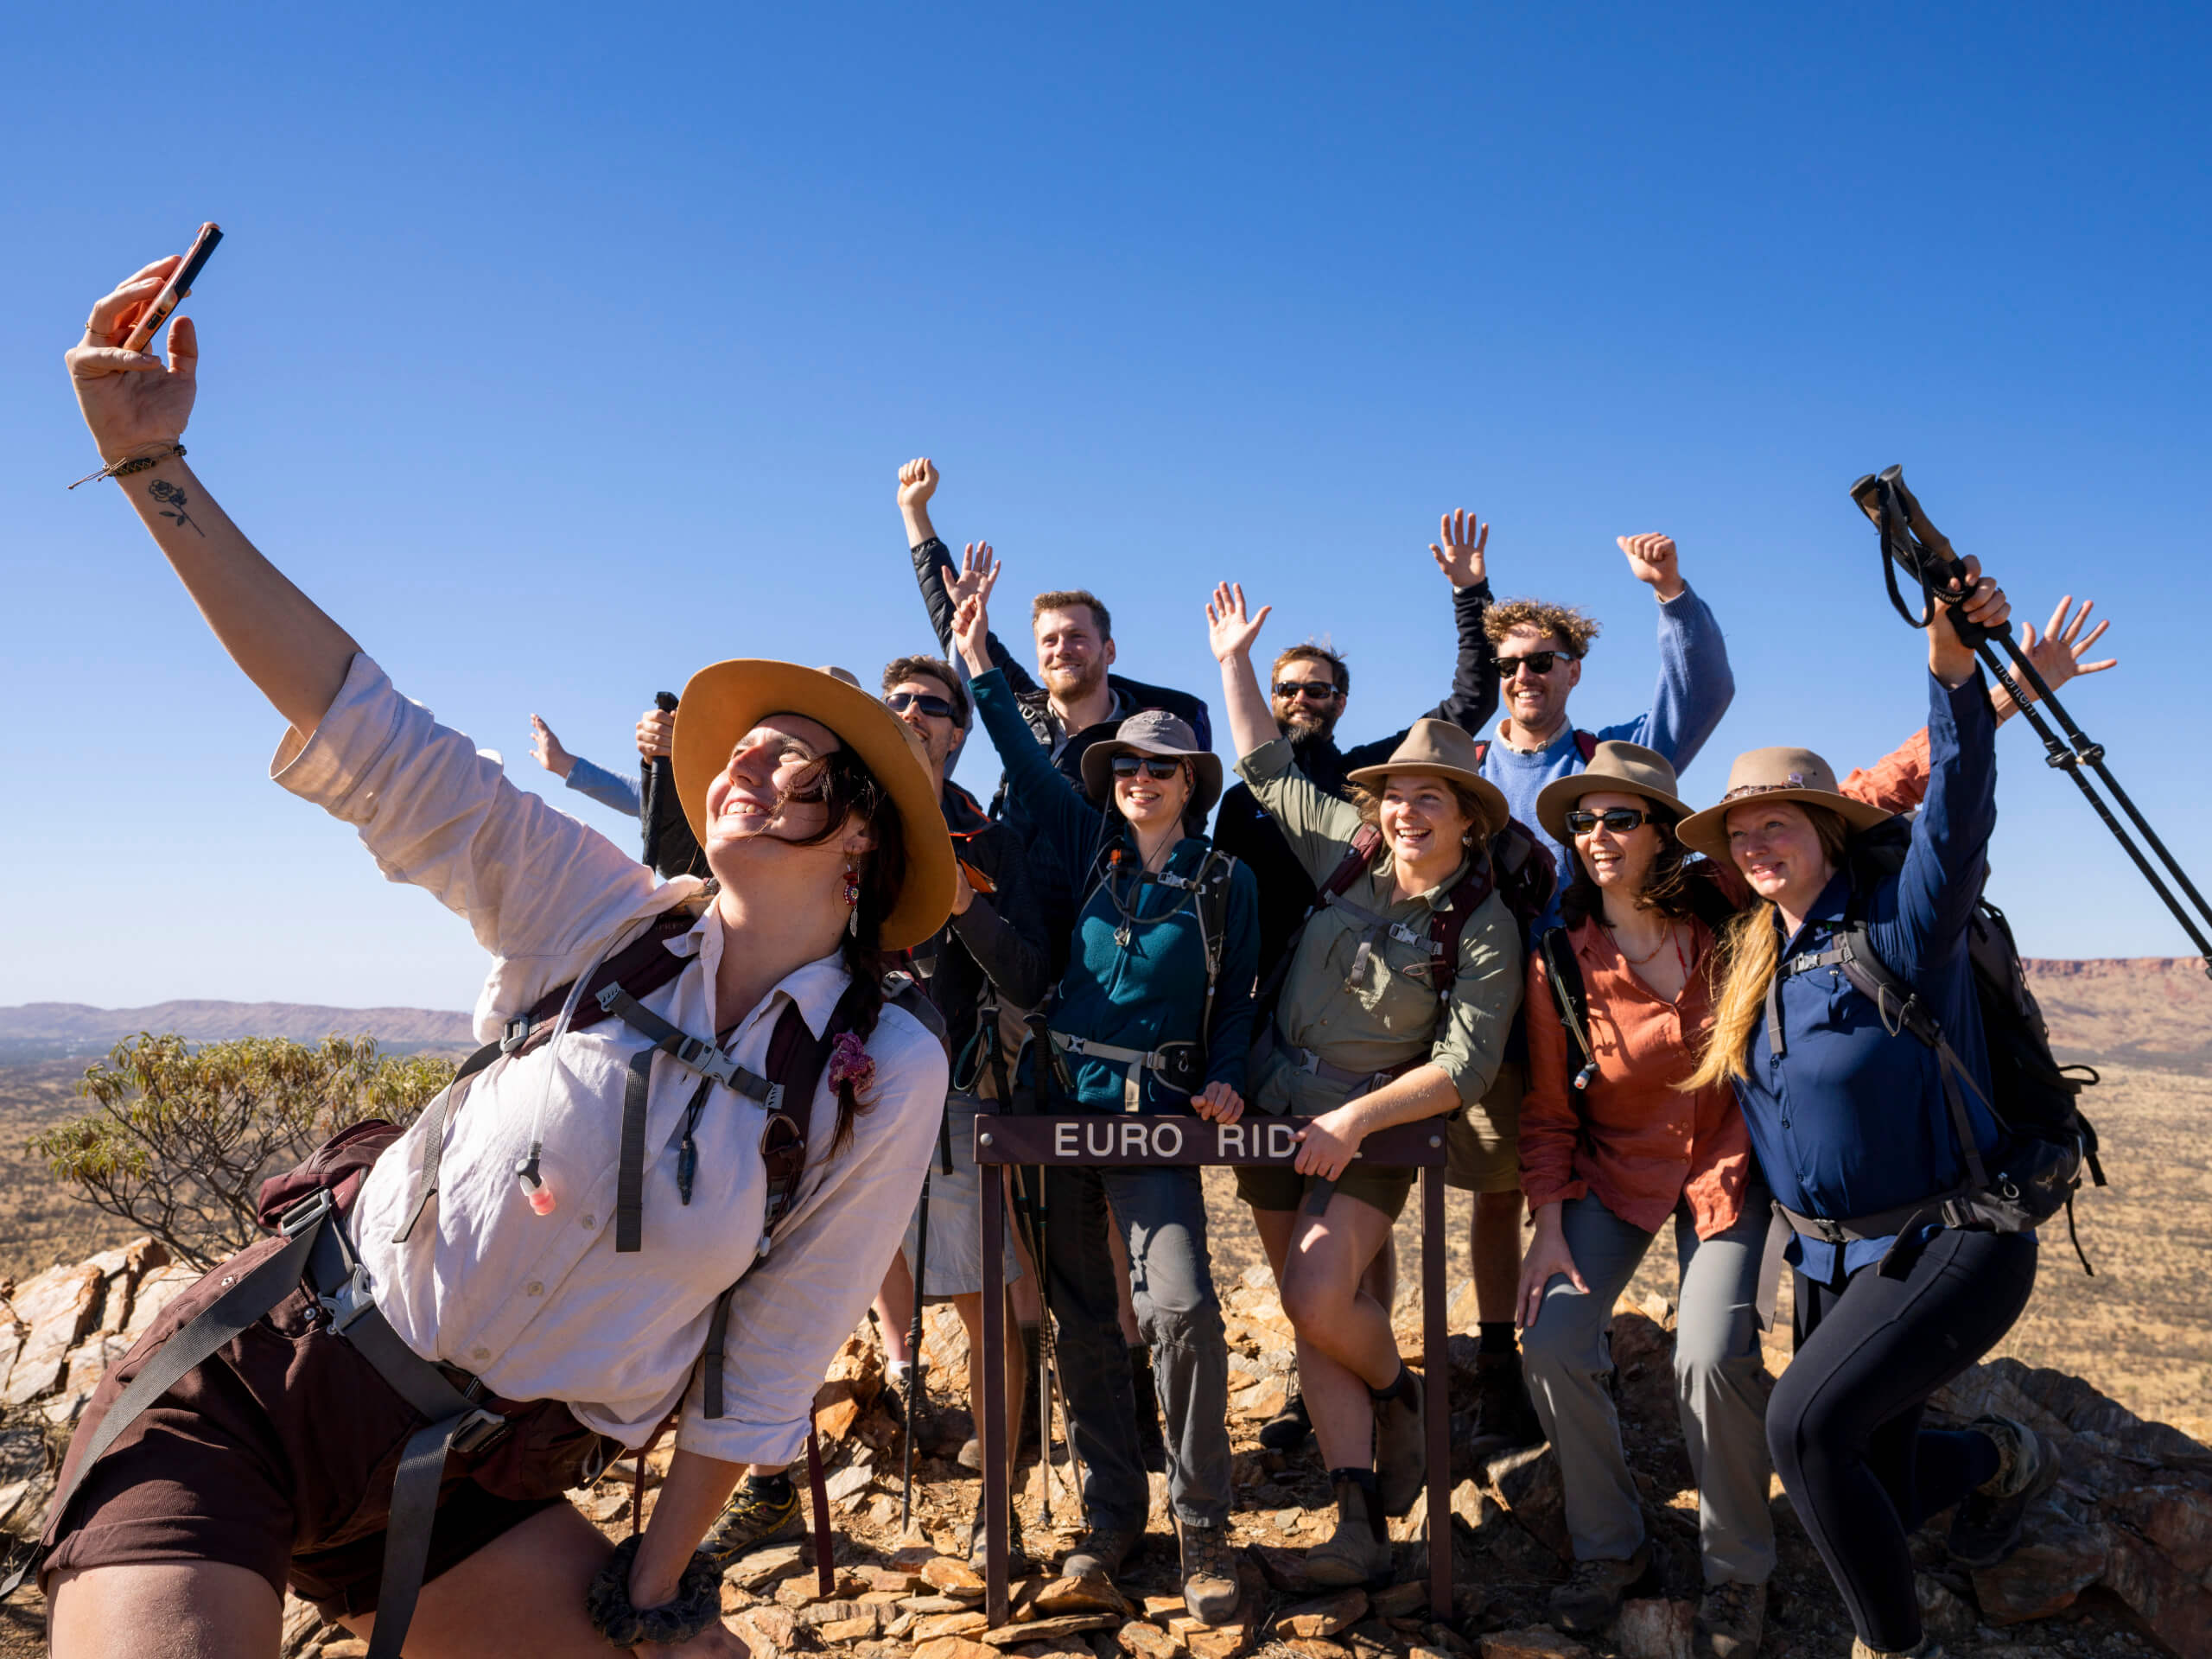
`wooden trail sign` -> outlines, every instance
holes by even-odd
[[[1185,1116],[1090,1113],[1061,1116],[980,1113],[974,1121],[977,1166],[1289,1166],[1296,1156],[1299,1132],[1309,1120],[1248,1113],[1237,1124],[1223,1125]],[[1445,1126],[1439,1118],[1372,1132],[1362,1143],[1358,1160],[1390,1166],[1416,1166],[1421,1173],[1427,1528],[1430,1606],[1435,1618],[1449,1618],[1452,1606],[1448,1471],[1449,1372],[1446,1323]],[[1005,1321],[1003,1296],[985,1295],[982,1300],[983,1398],[980,1427],[987,1555],[985,1611],[993,1627],[1008,1621],[1007,1555],[1010,1495],[1006,1444]],[[999,1179],[979,1182],[982,1285],[1003,1282],[1004,1185]],[[1050,1434],[1039,1438],[1049,1457]]]

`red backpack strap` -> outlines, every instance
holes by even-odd
[[[1340,897],[1369,868],[1383,843],[1383,835],[1376,824],[1363,822],[1350,841],[1340,862],[1317,890],[1324,900]]]
[[[1445,906],[1431,912],[1429,928],[1433,972],[1433,982],[1440,1003],[1448,1001],[1457,980],[1459,947],[1465,930],[1475,912],[1493,890],[1494,883],[1491,861],[1486,858],[1469,870],[1450,891]]]
[[[1576,747],[1585,766],[1588,766],[1593,759],[1599,740],[1595,734],[1578,728],[1574,734]]]
[[[1485,739],[1478,739],[1473,745],[1475,763],[1478,769],[1484,762],[1491,746],[1490,741]]]

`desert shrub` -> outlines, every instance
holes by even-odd
[[[288,1169],[345,1123],[372,1116],[405,1123],[452,1077],[454,1062],[428,1057],[378,1057],[374,1039],[328,1036],[317,1047],[276,1038],[191,1044],[180,1035],[141,1033],[88,1069],[78,1091],[96,1109],[32,1138],[28,1147],[76,1198],[150,1231],[182,1260],[203,1269],[263,1236],[257,1219],[257,1189],[264,1177]]]

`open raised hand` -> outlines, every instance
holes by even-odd
[[[979,591],[987,591],[985,583],[995,584],[1000,567],[991,545],[985,542],[966,543],[959,569],[948,583],[948,593],[956,608]]]
[[[82,412],[101,457],[111,463],[177,441],[184,431],[194,405],[198,355],[196,333],[190,319],[180,316],[170,324],[168,362],[154,353],[124,351],[121,343],[181,260],[172,255],[144,267],[93,303],[80,343],[68,351],[65,358]]]
[[[2073,597],[2068,594],[2061,599],[2041,636],[2030,621],[2021,624],[2019,643],[2047,684],[2054,690],[2074,677],[2104,671],[2117,665],[2116,657],[2088,663],[2081,659],[2109,627],[2109,619],[2100,620],[2084,638],[2081,632],[2095,602],[2085,600],[2077,611],[2073,611]]]
[[[1639,581],[1653,588],[1656,596],[1662,601],[1672,600],[1683,591],[1685,585],[1679,573],[1676,544],[1671,537],[1657,532],[1618,537],[1617,543],[1628,561],[1632,574]]]
[[[532,732],[531,753],[534,760],[546,770],[564,779],[569,776],[575,764],[575,758],[561,743],[556,735],[540,716],[534,713],[530,717]]]
[[[1255,615],[1249,613],[1241,584],[1217,583],[1213,597],[1206,606],[1210,645],[1217,661],[1226,663],[1247,655],[1271,611],[1271,606],[1262,607]]]
[[[1440,532],[1441,544],[1432,543],[1429,547],[1436,564],[1457,589],[1474,587],[1486,580],[1486,545],[1490,525],[1478,523],[1478,515],[1464,509],[1442,514]]]
[[[931,499],[941,478],[932,461],[925,456],[906,462],[899,469],[896,504],[903,509],[923,506]]]
[[[953,620],[954,643],[971,676],[979,676],[992,670],[988,645],[989,631],[988,601],[1000,573],[995,563],[980,572],[974,590],[960,601]]]

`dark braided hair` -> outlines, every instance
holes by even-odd
[[[899,955],[881,949],[881,925],[903,890],[907,864],[900,818],[890,794],[853,749],[840,747],[780,796],[779,807],[791,800],[819,803],[826,813],[823,829],[793,844],[817,845],[843,833],[849,817],[857,816],[874,848],[860,857],[857,926],[841,934],[840,954],[853,982],[839,1004],[842,1029],[849,1029],[864,1045],[873,1034],[884,1005],[883,979]],[[838,1084],[838,1118],[829,1151],[833,1157],[851,1142],[855,1118],[869,1108],[849,1079]]]

